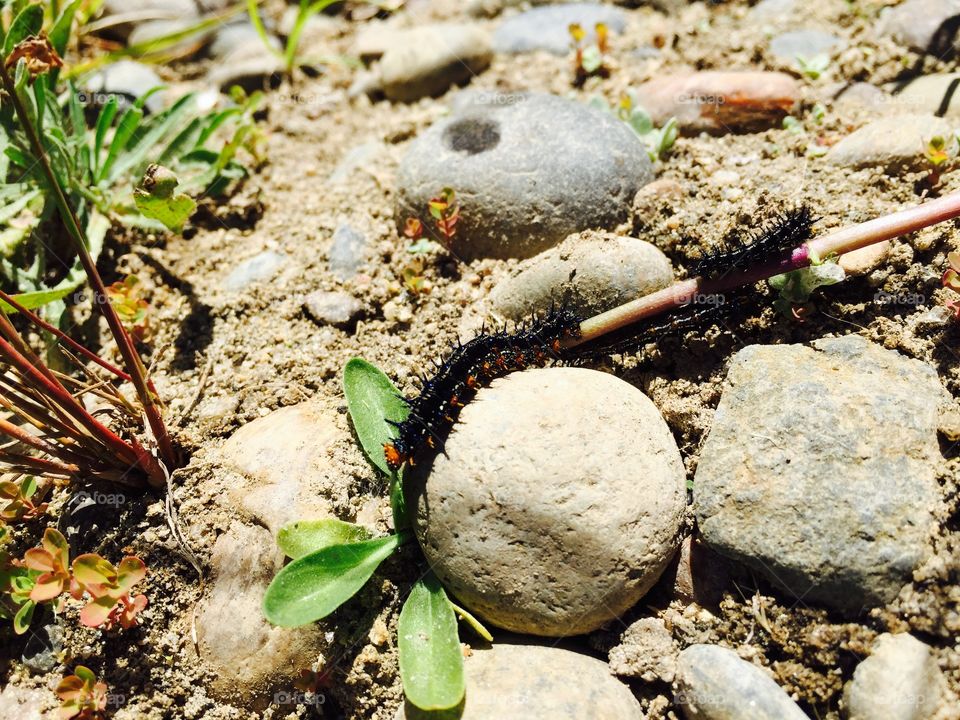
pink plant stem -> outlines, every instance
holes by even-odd
[[[787,259],[763,264],[739,273],[731,273],[712,280],[705,280],[699,277],[676,282],[668,287],[590,318],[581,323],[581,337],[567,344],[573,346],[587,342],[641,320],[690,303],[699,295],[715,294],[808,266],[813,260],[835,254],[842,254],[960,216],[960,192],[955,192],[908,209],[845,228],[811,240],[793,250]]]

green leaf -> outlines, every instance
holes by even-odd
[[[439,581],[430,572],[414,585],[401,611],[398,621],[399,668],[405,695],[412,704],[423,710],[444,710],[458,705],[465,696],[465,681],[462,652],[458,635],[457,621],[453,610]]]
[[[164,198],[152,196],[144,190],[137,188],[134,192],[134,199],[137,207],[145,217],[159,221],[171,231],[178,233],[182,230],[183,226],[192,214],[196,207],[196,202],[186,194],[180,193],[168,198]]]
[[[44,16],[43,4],[33,4],[24,8],[14,19],[6,36],[4,44],[4,57],[9,56],[15,46],[28,37],[38,34],[42,27]]]
[[[381,563],[393,553],[405,538],[402,534],[362,542],[329,546],[293,561],[282,569],[273,579],[266,591],[263,602],[263,614],[273,624],[284,627],[294,627],[304,625],[326,617],[360,590]]]
[[[71,32],[73,21],[76,11],[83,0],[75,0],[67,5],[55,22],[49,33],[49,38],[58,55],[63,56],[67,48]]]
[[[331,518],[317,520],[295,521],[283,526],[278,532],[277,543],[280,549],[290,558],[297,559],[329,546],[347,544],[367,540],[371,534],[361,526]]]
[[[144,115],[144,111],[136,107],[131,107],[123,113],[109,147],[108,155],[97,175],[97,182],[101,181],[108,176],[111,168],[125,148],[138,127]]]
[[[99,167],[100,161],[100,156],[106,135],[118,110],[118,101],[116,95],[111,95],[107,102],[101,110],[97,121],[93,151],[94,163],[95,167]]]
[[[55,289],[36,291],[18,294],[11,296],[15,301],[27,309],[32,310],[61,299],[65,297],[77,288],[72,283],[64,287],[59,287]],[[0,313],[7,314],[15,312],[14,308],[1,300],[0,301]]]
[[[389,476],[391,471],[384,458],[383,445],[396,436],[395,428],[387,421],[402,422],[409,413],[409,408],[389,378],[375,366],[360,358],[354,358],[346,363],[343,374],[343,384],[350,416],[364,452],[372,463]]]
[[[14,631],[17,635],[22,635],[28,630],[32,620],[36,603],[31,600],[27,600],[19,609],[14,617],[13,623]]]

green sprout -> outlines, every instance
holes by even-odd
[[[830,64],[830,55],[823,53],[807,58],[801,55],[796,55],[796,61],[801,74],[811,80],[817,80],[826,72]]]

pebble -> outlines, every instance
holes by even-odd
[[[102,33],[125,41],[139,23],[159,20],[194,19],[194,23],[199,14],[198,5],[195,0],[103,0],[102,18],[110,22]]]
[[[844,703],[848,720],[928,720],[934,717],[945,691],[945,679],[929,646],[906,633],[900,634],[883,633],[875,642],[870,656],[858,665],[844,692]]]
[[[248,22],[227,24],[217,31],[208,49],[211,58],[220,60],[228,58],[230,54],[239,48],[251,48],[257,46],[265,50],[265,46],[262,39],[254,26]],[[278,50],[282,48],[280,41],[274,36],[268,35],[271,47]]]
[[[675,700],[688,720],[809,720],[804,712],[793,702],[785,691],[762,669],[738,656],[733,650],[709,644],[695,644],[682,651],[679,657],[677,677],[678,692]]]
[[[939,41],[948,43],[940,47],[934,47],[934,39],[939,28],[950,18],[960,13],[960,0],[908,0],[883,14],[878,25],[878,35],[889,35],[898,42],[920,52],[933,52],[941,55],[955,45],[954,37],[948,37]]]
[[[946,121],[933,115],[917,114],[902,114],[880,118],[873,121],[844,138],[830,149],[825,159],[832,164],[859,169],[864,167],[879,166],[891,172],[919,169],[926,166],[927,162],[923,152],[925,143],[938,134],[948,138],[952,128]]]
[[[572,54],[572,40],[569,30],[571,24],[579,24],[588,34],[585,43],[595,42],[595,24],[605,23],[609,31],[616,34],[622,33],[626,25],[626,15],[621,9],[602,4],[584,3],[565,3],[534,8],[510,18],[501,23],[494,34],[493,43],[494,50],[499,53],[523,53],[537,51],[546,51],[560,56]]]
[[[848,276],[865,275],[878,267],[887,259],[893,245],[889,239],[844,254],[839,257],[838,263]]]
[[[910,81],[904,88],[892,96],[897,105],[910,112],[931,114],[956,120],[960,115],[960,73],[945,73],[920,76]],[[950,97],[946,108],[941,109],[949,93]]]
[[[713,550],[750,566],[785,591],[787,597],[851,612],[891,601],[927,553],[927,538],[939,498],[936,469],[941,461],[937,438],[938,406],[945,393],[932,367],[881,347],[855,335],[814,341],[813,345],[749,346],[734,356],[710,433],[702,448],[694,483],[694,509],[703,539]]]
[[[800,88],[796,80],[786,73],[758,71],[702,71],[697,73],[664,74],[639,86],[636,91],[637,101],[650,115],[656,125],[663,125],[672,117],[676,117],[679,127],[689,133],[705,131],[725,133],[764,129],[779,126],[785,116],[791,112],[800,99]]]
[[[348,293],[340,291],[325,292],[320,290],[311,293],[305,298],[303,306],[306,313],[316,322],[321,325],[331,325],[342,328],[347,328],[354,324],[363,311],[363,305],[358,299]]]
[[[770,51],[774,57],[783,62],[793,64],[799,56],[807,60],[821,54],[829,54],[833,49],[842,44],[842,40],[833,34],[813,29],[799,29],[777,35],[770,42]]]
[[[179,32],[190,30],[196,26],[198,18],[192,17],[183,18],[154,20],[138,24],[130,33],[127,42],[129,46],[137,46],[151,42]],[[171,44],[163,43],[163,52],[183,58],[192,56],[199,52],[208,42],[212,35],[212,31],[193,33]]]
[[[266,587],[284,563],[270,530],[233,521],[228,530],[217,539],[210,556],[211,579],[207,596],[200,604],[196,620],[200,656],[213,670],[211,689],[220,699],[248,704],[262,708],[270,704],[275,691],[288,691],[303,669],[309,669],[326,646],[321,626],[315,623],[298,628],[281,628],[273,626],[264,618],[261,605]]]
[[[659,618],[643,618],[629,625],[621,637],[619,644],[610,650],[608,662],[612,671],[617,675],[624,677],[638,678],[646,682],[662,681],[669,684],[674,681],[677,667],[678,651],[674,644],[672,637],[663,620]]]
[[[128,105],[154,88],[165,84],[150,66],[130,60],[120,60],[109,65],[86,80],[84,84],[85,93],[97,93],[95,105],[105,105],[110,94],[120,95],[119,101]],[[164,90],[150,95],[145,104],[146,109],[154,113],[159,112],[164,107]]]
[[[34,672],[40,674],[50,672],[60,663],[63,652],[63,628],[54,620],[41,624],[35,620],[21,655],[22,662]]]
[[[900,105],[899,98],[887,94],[883,89],[866,82],[855,82],[848,86],[844,85],[835,99],[835,104],[839,107],[844,105],[862,107],[874,110],[883,110],[893,104]]]
[[[440,95],[453,85],[466,83],[489,66],[492,56],[491,39],[486,31],[474,25],[446,24],[427,24],[397,34],[394,42],[388,46],[378,65],[379,89],[393,102],[412,102],[424,97]]]
[[[341,159],[329,177],[330,183],[342,184],[351,177],[353,173],[366,165],[386,150],[386,146],[381,142],[377,141],[371,141],[352,148]]]
[[[728,562],[696,538],[689,536],[684,539],[677,554],[665,572],[660,584],[669,583],[670,595],[686,603],[695,603],[703,607],[718,606],[723,597],[723,593],[729,584]]]
[[[285,70],[284,61],[268,49],[257,35],[237,44],[214,64],[208,75],[208,81],[227,95],[233,86],[239,86],[248,94],[260,90],[273,89],[279,86],[282,81]]]
[[[548,368],[515,373],[492,383],[464,408],[445,444],[445,452],[415,467],[408,479],[408,504],[416,510],[415,528],[427,559],[444,584],[463,604],[492,624],[516,632],[546,636],[565,636],[591,632],[629,609],[654,585],[679,545],[680,524],[685,511],[685,473],[674,438],[654,405],[641,391],[612,375],[582,368]]]
[[[307,518],[323,518],[331,515],[329,503],[320,496],[336,497],[345,478],[331,457],[332,449],[339,441],[350,441],[350,431],[346,419],[321,400],[312,400],[276,410],[241,427],[221,447],[218,454],[221,463],[243,476],[229,492],[232,504],[275,534],[287,522]]]
[[[242,290],[255,283],[272,279],[288,262],[288,258],[284,255],[271,250],[260,253],[242,262],[233,269],[223,282],[222,286],[225,290],[234,292]]]
[[[53,709],[57,703],[54,695],[48,690],[41,688],[30,688],[18,686],[9,681],[0,692],[0,717],[21,720],[50,720],[56,716]]]
[[[466,697],[462,712],[456,710],[449,713],[425,713],[408,704],[398,710],[394,720],[501,720],[510,718],[529,720],[643,720],[645,714],[628,687],[611,676],[607,664],[592,657],[560,648],[502,642],[497,642],[487,649],[473,649],[465,661]]]
[[[673,270],[670,261],[656,246],[636,238],[595,231],[587,231],[571,236],[558,245],[520,264],[517,273],[496,285],[489,297],[493,311],[504,318],[521,319],[554,306],[562,306],[586,316],[599,313],[664,287],[673,281]]]
[[[328,255],[328,265],[331,272],[337,280],[342,282],[353,278],[366,265],[370,248],[366,236],[349,224],[345,222],[338,225],[334,232],[331,246]]]
[[[627,125],[611,115],[565,98],[544,94],[493,94],[471,97],[459,109],[421,134],[412,144],[400,164],[397,219],[401,226],[408,216],[422,216],[426,223],[426,203],[444,187],[455,188],[462,213],[452,251],[459,257],[470,260],[480,257],[530,257],[560,242],[570,234],[589,228],[612,228],[625,220],[636,191],[653,179],[653,170],[644,145]]]
[[[797,0],[762,0],[747,11],[750,17],[755,20],[762,21],[772,21],[781,20],[791,15],[795,12],[797,4]]]

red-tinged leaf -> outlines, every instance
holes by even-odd
[[[118,588],[124,592],[128,592],[135,585],[146,577],[147,573],[147,568],[141,559],[133,556],[129,556],[122,559],[117,569],[118,577]]]
[[[65,570],[69,565],[69,545],[66,539],[60,532],[53,528],[48,527],[44,533],[42,544],[43,548],[49,552],[54,558],[59,567]]]
[[[82,679],[76,675],[71,675],[62,679],[58,685],[55,692],[61,700],[70,700],[76,698],[83,689],[84,683]]]
[[[20,487],[15,483],[9,481],[0,482],[0,498],[11,500],[17,498],[20,494]]]
[[[116,568],[98,554],[90,553],[78,556],[73,563],[73,573],[77,581],[84,585],[98,585],[102,584],[111,585],[115,584],[117,576]]]
[[[26,551],[24,555],[24,565],[29,569],[44,572],[51,572],[56,569],[53,556],[45,550],[40,548],[33,548]]]
[[[87,604],[81,611],[80,616],[80,620],[83,625],[89,627],[98,627],[104,624],[107,620],[117,601],[109,597],[101,597]]]
[[[52,600],[64,592],[65,582],[66,578],[63,575],[51,573],[46,573],[38,577],[35,585],[30,594],[30,599],[36,603]]]
[[[947,269],[942,276],[942,284],[949,289],[960,292],[960,273],[953,269]]]

